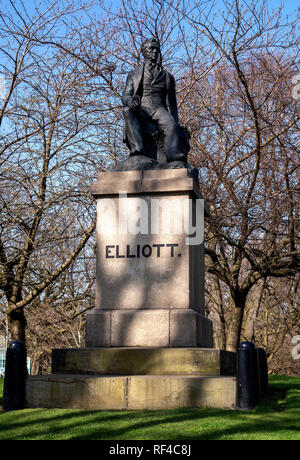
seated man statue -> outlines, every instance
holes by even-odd
[[[177,107],[174,77],[160,65],[161,57],[159,43],[154,39],[150,39],[143,43],[142,48],[142,53],[144,57],[144,64],[128,74],[125,90],[122,99],[124,108],[125,130],[125,137],[124,141],[130,150],[130,156],[143,155],[148,156],[147,149],[147,145],[145,145],[145,132],[149,123],[154,123],[163,135],[163,145],[167,162],[180,161],[186,162],[189,148],[189,135],[178,123],[178,112]]]

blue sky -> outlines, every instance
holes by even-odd
[[[299,5],[297,8],[297,4],[298,3],[293,0],[267,0],[267,4],[269,8],[270,12],[272,9],[277,10],[283,3],[284,7],[284,12],[287,14],[291,14],[296,11],[295,10],[299,9]],[[104,3],[108,6],[112,5],[116,7],[122,3],[121,0],[105,0]],[[221,8],[222,6],[223,0],[216,0],[216,2],[217,6]],[[195,4],[198,2],[195,0],[190,1]]]
[[[290,14],[294,12],[300,8],[294,0],[267,0],[267,4],[270,10],[275,9],[275,10],[282,4],[284,4],[284,11],[286,14]],[[26,0],[25,4],[28,11],[33,10],[36,4],[39,4],[40,2],[33,0]],[[111,4],[115,7],[121,4],[121,0],[105,0],[104,3],[108,8]],[[9,5],[9,0],[0,0],[0,7],[3,6]],[[216,0],[217,6],[222,7],[223,0]],[[48,0],[48,4],[54,3],[54,0]],[[195,4],[198,2],[195,0],[190,2]],[[14,2],[17,4],[20,2],[17,0]],[[96,4],[94,8],[97,8]]]
[[[297,2],[296,2],[292,0],[286,0],[284,3],[284,12],[287,12],[285,13],[290,14],[294,12],[298,8],[299,10],[299,5],[297,8]],[[267,2],[270,9],[277,9],[283,3],[282,0],[270,0]]]

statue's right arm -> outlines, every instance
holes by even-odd
[[[131,76],[131,72],[130,72],[127,77],[125,89],[123,94],[122,99],[123,106],[126,106],[131,99],[132,99],[134,93],[134,89],[133,80]]]

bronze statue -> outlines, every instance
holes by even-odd
[[[125,142],[130,150],[130,156],[143,155],[163,162],[163,157],[168,162],[179,161],[186,162],[189,148],[189,134],[178,124],[178,115],[174,77],[161,66],[161,56],[159,43],[154,38],[144,42],[142,46],[142,53],[144,57],[144,63],[128,74],[125,90],[122,98],[125,123]],[[156,140],[156,152],[151,144],[156,133],[159,132],[163,141]],[[158,153],[163,149],[165,156]]]

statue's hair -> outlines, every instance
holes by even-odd
[[[157,47],[160,48],[160,45],[157,39],[153,38],[149,39],[148,39],[142,43],[141,48],[142,53],[143,51],[144,50],[146,45],[149,43],[155,43],[159,46]]]
[[[160,49],[160,45],[158,40],[154,38],[150,38],[152,39],[148,39],[142,43],[141,48],[141,50],[142,54],[147,44],[151,43],[155,43],[158,45],[159,51],[159,55],[158,62],[161,66],[162,58],[162,57]]]

